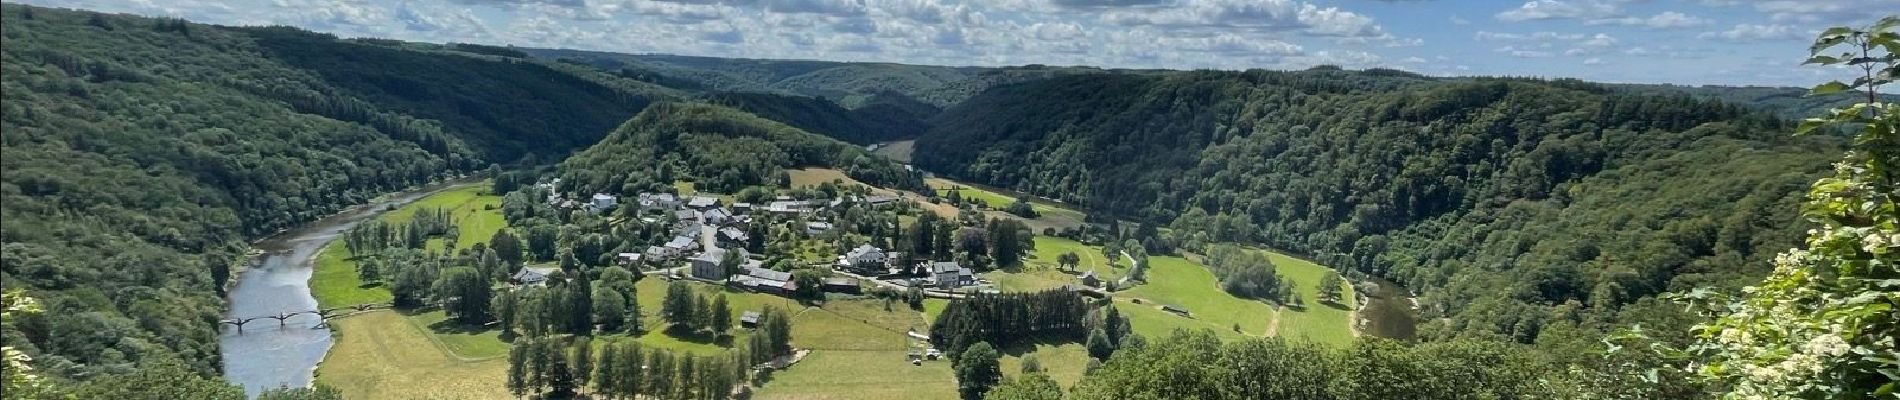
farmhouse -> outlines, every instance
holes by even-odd
[[[793,214],[802,213],[810,211],[809,203],[800,201],[782,200],[767,203],[766,212],[785,214]]]
[[[745,230],[734,227],[727,227],[719,229],[719,243],[736,247],[742,247],[750,241],[750,236]]]
[[[1081,282],[1084,286],[1091,287],[1100,287],[1101,282],[1095,271],[1092,268],[1090,271],[1083,273],[1080,277]]]
[[[761,316],[760,312],[754,311],[744,311],[739,320],[741,328],[755,328],[758,326]]]
[[[721,208],[713,208],[700,213],[706,224],[719,225],[724,225],[735,222],[736,218],[732,213]]]
[[[691,267],[691,276],[701,279],[712,280],[726,279],[726,271],[720,264],[729,253],[724,249],[713,247],[690,259]]]
[[[792,281],[793,277],[790,272],[777,271],[757,266],[747,266],[742,274],[736,275],[730,280],[728,284],[739,288],[780,295],[788,295],[796,291],[796,284]]]
[[[897,201],[897,197],[888,195],[871,195],[865,197],[863,201],[866,204],[873,207],[877,207],[891,204]]]
[[[525,267],[520,270],[511,276],[511,280],[518,285],[539,285],[544,284],[551,274],[559,270],[558,268],[531,268]]]
[[[658,209],[670,209],[678,207],[680,203],[678,199],[674,194],[668,193],[642,193],[637,196],[637,201],[639,205],[643,210]]]
[[[805,228],[808,235],[817,235],[829,231],[833,228],[833,224],[826,222],[813,221],[806,224]]]
[[[839,261],[839,268],[861,274],[880,274],[884,272],[888,258],[882,249],[868,244],[864,244],[846,253]]]
[[[974,274],[971,269],[961,266],[953,261],[938,261],[929,264],[928,269],[931,278],[936,286],[945,290],[974,284]]]
[[[862,291],[857,279],[842,277],[835,277],[833,278],[827,278],[823,280],[823,291],[835,293],[858,294]]]
[[[696,209],[706,209],[718,206],[718,198],[709,196],[692,196],[687,202],[685,206]]]
[[[640,263],[644,257],[643,253],[624,252],[616,254],[616,260],[618,264],[624,267],[633,267]]]

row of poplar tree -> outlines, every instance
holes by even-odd
[[[612,341],[596,345],[590,336],[558,335],[524,338],[516,341],[510,351],[506,386],[512,394],[519,396],[532,394],[544,398],[568,398],[590,388],[595,398],[617,399],[718,400],[733,398],[737,388],[773,370],[772,360],[791,354],[789,314],[774,308],[765,308],[757,332],[744,344],[717,355],[703,355],[644,346],[635,341]]]

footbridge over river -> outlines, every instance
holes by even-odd
[[[350,306],[322,309],[280,313],[272,315],[263,315],[247,317],[223,319],[219,321],[220,325],[232,325],[239,334],[243,333],[245,325],[258,320],[276,320],[281,328],[288,320],[297,316],[306,314],[318,316],[320,322],[312,328],[325,328],[329,319],[358,312],[386,308],[391,305],[386,304],[362,304]]]

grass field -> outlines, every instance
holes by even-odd
[[[1117,297],[1142,298],[1149,303],[1136,308],[1151,308],[1163,304],[1178,306],[1190,310],[1192,320],[1211,324],[1219,331],[1232,331],[1232,326],[1238,324],[1244,334],[1256,336],[1266,335],[1272,322],[1274,311],[1269,304],[1259,301],[1238,298],[1220,289],[1214,275],[1206,268],[1183,258],[1168,256],[1151,256],[1147,282],[1132,289],[1116,293]],[[1191,319],[1155,310],[1162,315],[1181,320]],[[1339,324],[1343,327],[1346,322],[1342,317]]]
[[[948,361],[933,361],[914,366],[906,360],[906,353],[902,350],[819,350],[812,353],[800,363],[785,371],[779,372],[756,392],[754,398],[766,400],[880,400],[884,399],[953,400],[958,398],[955,380]]]
[[[804,168],[787,170],[793,188],[810,186],[814,187],[823,183],[840,181],[848,185],[870,186],[847,176],[840,170],[824,168]]]
[[[458,225],[457,249],[470,248],[476,243],[485,241],[506,225],[500,210],[501,198],[487,193],[490,187],[484,182],[450,189],[425,197],[379,217],[383,221],[399,224],[408,222],[418,210],[425,208],[442,208],[450,210],[451,217]],[[323,308],[369,303],[382,303],[390,301],[391,296],[386,288],[379,286],[365,286],[357,276],[355,265],[347,248],[337,241],[333,241],[317,254],[310,285],[313,296]],[[445,242],[439,238],[430,239],[429,249],[441,249]]]
[[[714,354],[726,351],[728,347],[705,337],[677,337],[665,332],[666,323],[663,319],[661,306],[668,284],[666,280],[649,277],[636,284],[637,297],[643,316],[643,321],[646,332],[634,339],[645,345],[679,351],[686,351],[701,354]],[[689,283],[699,295],[708,296],[715,294],[724,294],[729,304],[735,328],[740,316],[746,311],[759,311],[768,306],[776,307],[783,311],[794,312],[803,307],[794,301],[780,297],[755,293],[741,292],[722,287],[698,283]],[[732,343],[742,343],[749,332],[742,329],[735,329]],[[794,330],[798,328],[794,320]]]
[[[1284,309],[1280,312],[1279,336],[1294,340],[1302,339],[1342,346],[1350,344],[1354,339],[1351,329],[1350,310],[1354,296],[1350,284],[1343,284],[1344,305],[1335,306],[1319,302],[1320,281],[1329,268],[1307,261],[1268,251],[1262,250],[1277,267],[1277,271],[1295,282],[1298,293],[1304,298],[1306,306],[1305,310]]]
[[[1003,349],[1004,357],[1000,360],[1001,368],[1006,376],[1015,377],[1020,375],[1021,359],[1028,354],[1035,354],[1046,373],[1064,387],[1070,387],[1080,381],[1086,371],[1089,358],[1085,346],[1078,343],[1063,343],[1061,344],[1038,344],[1031,346],[1026,345]]]
[[[988,216],[1003,218],[1019,218],[1001,211],[1017,199],[1014,195],[942,178],[927,178],[924,182],[940,196],[947,196],[949,190],[955,188],[963,199],[980,201],[989,207]],[[1032,209],[1038,213],[1038,218],[1022,219],[1033,231],[1040,233],[1049,228],[1060,230],[1080,227],[1085,217],[1083,212],[1062,205],[1031,197]]]
[[[910,163],[914,148],[915,140],[904,140],[883,143],[873,153],[883,156],[902,163]]]
[[[500,331],[492,329],[471,329],[449,320],[445,312],[438,310],[421,313],[406,314],[408,322],[417,328],[432,333],[434,339],[455,356],[464,359],[484,359],[506,356],[510,348],[509,344],[501,340],[499,336]]]
[[[793,324],[795,347],[813,349],[811,355],[797,365],[775,376],[756,393],[758,399],[956,399],[955,380],[946,361],[928,361],[917,367],[908,362],[906,353],[912,341],[903,332],[914,327],[922,329],[926,317],[900,303],[893,304],[890,311],[884,311],[883,301],[871,300],[829,301],[820,308],[807,309],[795,317]]]
[[[1112,280],[1121,278],[1127,269],[1109,265],[1099,246],[1090,246],[1065,238],[1039,235],[1034,237],[1035,250],[1024,260],[1024,265],[1018,269],[991,271],[982,275],[995,283],[1000,291],[1035,291],[1058,288],[1064,285],[1080,285],[1079,274],[1093,269],[1101,279]],[[1066,252],[1074,252],[1081,258],[1081,262],[1074,273],[1061,270],[1056,260],[1059,255]]]
[[[1351,330],[1350,306],[1351,287],[1344,288],[1349,304],[1337,306],[1318,303],[1318,283],[1328,268],[1303,260],[1264,250],[1255,250],[1264,252],[1277,267],[1278,272],[1293,280],[1299,293],[1308,302],[1304,310],[1276,307],[1265,302],[1238,298],[1218,288],[1218,280],[1203,266],[1181,257],[1152,257],[1147,283],[1116,294],[1118,304],[1130,318],[1137,332],[1152,337],[1164,337],[1177,328],[1194,329],[1211,329],[1225,338],[1268,335],[1340,346],[1350,344],[1355,340]],[[1192,317],[1184,317],[1156,309],[1161,304],[1180,306],[1190,311]],[[1145,304],[1134,304],[1129,300],[1140,298]],[[1234,332],[1234,324],[1240,325],[1241,332]]]
[[[327,308],[369,303],[388,303],[394,298],[387,289],[381,286],[365,286],[358,277],[354,262],[350,260],[350,253],[340,242],[332,242],[319,251],[313,266],[312,275],[309,282],[311,293],[321,308]]]
[[[490,359],[479,361],[465,361],[454,358],[407,318],[395,311],[377,311],[334,320],[332,324],[338,331],[337,339],[317,373],[317,382],[337,388],[348,399],[512,399],[503,386],[507,365],[506,359]]]

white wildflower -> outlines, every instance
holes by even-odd
[[[1803,352],[1813,355],[1821,355],[1838,357],[1847,354],[1851,349],[1851,347],[1840,335],[1831,333],[1814,337],[1802,346]]]

